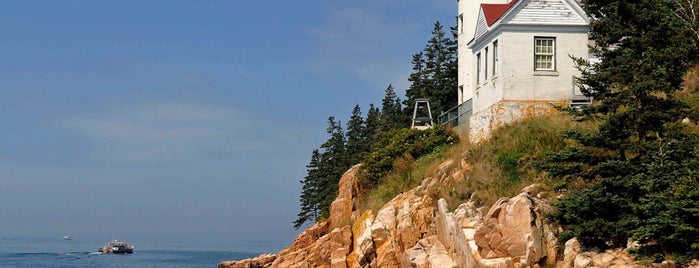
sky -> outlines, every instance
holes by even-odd
[[[156,241],[187,241],[223,250],[276,251],[289,244],[300,231],[291,228],[299,209],[300,180],[304,177],[311,152],[329,137],[325,132],[329,115],[345,122],[356,104],[366,113],[370,103],[379,104],[389,83],[403,97],[411,67],[411,55],[423,49],[437,20],[448,26],[455,25],[456,0],[366,0],[350,1],[272,0],[130,1],[7,1],[0,10],[0,201],[0,237],[71,237],[109,240],[113,235],[134,244]]]

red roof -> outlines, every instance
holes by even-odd
[[[488,26],[490,26],[499,19],[500,19],[502,15],[512,7],[518,0],[513,0],[509,3],[505,4],[481,4],[482,9]]]

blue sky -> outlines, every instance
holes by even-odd
[[[392,82],[401,97],[408,84],[411,55],[421,50],[429,38],[434,20],[453,26],[457,4],[455,0],[289,1],[216,1],[11,1],[0,9],[0,177],[0,236],[19,236],[111,238],[112,232],[133,243],[176,238],[211,245],[232,242],[241,250],[272,251],[290,243],[298,232],[291,227],[298,211],[299,180],[303,178],[311,151],[326,140],[326,119],[332,114],[344,122],[356,103],[366,111],[370,103],[380,104],[386,86]]]

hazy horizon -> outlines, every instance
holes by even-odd
[[[0,11],[0,28],[5,37],[0,42],[0,120],[3,134],[0,140],[0,237],[71,237],[106,241],[113,236],[137,244],[152,241],[188,241],[195,244],[218,244],[245,243],[271,245],[267,251],[275,251],[290,243],[299,231],[291,228],[299,209],[298,196],[311,151],[326,140],[326,119],[333,114],[344,123],[357,103],[365,114],[371,102],[379,106],[387,85],[391,83],[403,99],[413,55],[424,48],[436,19],[448,27],[455,24],[456,1],[247,1],[128,1],[110,2],[81,0],[77,1],[26,1],[6,3]]]

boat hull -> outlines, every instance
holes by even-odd
[[[120,241],[118,241],[114,240],[116,241],[111,242],[104,246],[98,249],[98,251],[102,253],[123,254],[132,254],[134,250],[134,247],[127,244],[127,243]]]
[[[122,254],[132,254],[133,252],[133,248],[120,249],[116,249],[106,247],[98,249],[99,252],[103,253]]]

